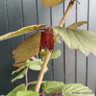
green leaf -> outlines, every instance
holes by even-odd
[[[28,61],[26,62],[29,66],[29,69],[34,70],[38,70],[36,71],[41,70],[41,63],[37,61]]]
[[[60,44],[61,44],[61,40],[60,42],[59,38],[56,38],[56,42]]]
[[[42,87],[43,90],[48,93],[57,91],[61,91],[61,89],[65,86],[63,82],[50,81],[46,82],[45,82]]]
[[[12,83],[13,82],[19,79],[23,78],[26,72],[26,70],[23,70],[21,73],[14,78],[12,79]]]
[[[40,71],[41,69],[42,63],[44,62],[38,61],[26,61],[27,66],[29,66],[29,69],[37,71]],[[46,67],[45,72],[48,71],[48,67]]]
[[[35,86],[33,86],[28,89],[34,91],[35,91]]]
[[[16,96],[16,93],[19,91],[24,91],[25,89],[25,84],[21,84],[15,88],[10,92],[6,95],[9,96]]]
[[[60,4],[66,0],[42,0],[42,5],[44,5],[46,7],[50,7],[54,6],[54,7]]]
[[[21,91],[17,92],[17,95],[15,96],[39,96],[39,94],[33,91],[29,90],[25,91]]]
[[[40,41],[41,35],[41,33],[36,33],[32,35],[22,42],[13,52],[13,56],[15,60],[15,64],[18,63],[26,61],[26,60],[31,58],[33,56],[37,54],[38,54],[39,50]]]
[[[73,25],[71,25],[66,28],[74,29],[81,26],[85,24],[89,24],[88,23],[87,21],[80,21],[82,22],[78,22],[71,24]]]
[[[32,25],[34,26],[30,26],[24,27],[16,31],[5,34],[1,36],[0,37],[0,41],[8,39],[22,35],[28,33],[39,30],[41,28],[46,26],[44,25]]]
[[[51,54],[50,59],[50,60],[53,59],[57,59],[61,54],[61,50],[57,49],[59,50],[57,50]]]
[[[74,83],[76,84],[72,83],[74,84],[69,84],[65,85],[62,89],[62,92],[63,96],[95,96],[92,92],[88,87],[81,85],[83,84],[78,84]]]
[[[94,53],[92,54],[96,55],[96,34],[90,31],[77,29],[72,29],[60,27],[55,27],[53,28],[55,33],[58,34],[59,33],[66,45],[71,49],[76,49],[80,51],[87,56],[88,55],[90,54],[88,53]]]

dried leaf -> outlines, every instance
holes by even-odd
[[[26,64],[25,62],[22,62],[18,63],[12,65],[15,67],[21,67]]]
[[[39,30],[41,28],[46,26],[44,25],[32,25],[34,26],[30,26],[24,27],[16,31],[2,35],[1,37],[0,35],[0,41],[8,39],[19,36],[25,34],[35,31]]]
[[[46,7],[50,7],[54,6],[54,7],[65,1],[66,0],[42,0],[42,5],[44,5]]]
[[[27,61],[25,60],[29,59],[33,56],[37,54],[38,54],[39,50],[40,41],[41,33],[36,33],[32,35],[22,42],[13,52],[13,56],[15,60],[15,65],[17,63]]]

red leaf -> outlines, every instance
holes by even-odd
[[[52,50],[54,49],[54,37],[52,33],[53,33],[52,28],[50,27],[46,28],[41,30],[44,30],[44,32],[41,32],[41,36],[40,47],[40,52],[41,50],[42,49],[48,50],[47,49],[51,51]]]

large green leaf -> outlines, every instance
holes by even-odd
[[[30,26],[24,27],[16,31],[5,34],[0,36],[0,41],[4,40],[15,37],[28,33],[39,30],[41,28],[46,26],[44,25],[32,25],[34,26]]]
[[[15,63],[23,62],[27,60],[28,59],[29,59],[33,56],[37,54],[38,54],[39,50],[40,41],[41,35],[41,33],[36,33],[32,35],[22,42],[13,52],[13,56],[15,60]]]
[[[39,96],[39,94],[33,91],[29,90],[25,91],[18,91],[16,95],[17,96]]]
[[[13,82],[19,79],[23,78],[26,72],[26,70],[23,70],[21,73],[14,78],[12,79],[12,83]]]
[[[19,91],[24,91],[25,89],[25,84],[22,84],[18,86],[17,87],[7,94],[7,96],[16,96],[16,93]]]
[[[66,0],[42,0],[42,5],[44,5],[46,7],[50,7],[54,6],[54,7],[65,1]]]
[[[71,24],[73,25],[71,25],[66,28],[74,29],[81,26],[85,24],[88,24],[88,22],[84,21],[80,21],[82,22],[78,22]]]
[[[76,49],[80,51],[86,55],[90,55],[88,54],[92,52],[95,56],[96,54],[96,34],[92,32],[87,30],[73,29],[66,28],[60,27],[54,27],[54,29],[53,27],[54,31],[56,34],[59,33],[66,45],[71,49]]]
[[[63,82],[50,81],[46,82],[45,82],[42,87],[43,90],[48,93],[57,91],[61,91],[61,89],[65,86]]]
[[[72,83],[74,84],[69,84],[65,85],[62,89],[62,92],[63,96],[94,96],[94,95],[91,90],[87,87],[82,85],[83,84],[78,84],[74,83],[76,84]]]

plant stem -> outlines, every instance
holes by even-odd
[[[71,10],[74,4],[74,0],[71,0],[68,6],[66,11],[59,24],[60,27],[63,27],[63,25],[68,17]]]
[[[44,74],[45,70],[46,67],[50,58],[52,52],[48,51],[48,52],[45,59],[44,63],[42,65],[41,71],[40,71],[36,85],[35,89],[35,93],[36,91],[38,93],[40,88],[40,84],[41,85]],[[74,3],[74,0],[71,0],[66,11],[64,16],[62,18],[59,24],[60,27],[62,27],[66,20],[69,14]],[[44,94],[43,93],[43,95],[44,95]]]
[[[40,86],[42,82],[43,77],[44,75],[45,69],[47,65],[51,55],[51,53],[52,52],[48,51],[44,62],[42,65],[42,67],[38,77],[38,80],[36,84],[35,91],[36,92],[38,93],[40,88]]]
[[[27,77],[28,73],[28,67],[27,65],[25,77],[26,77],[26,86],[25,90],[27,90],[28,86],[28,75]]]

